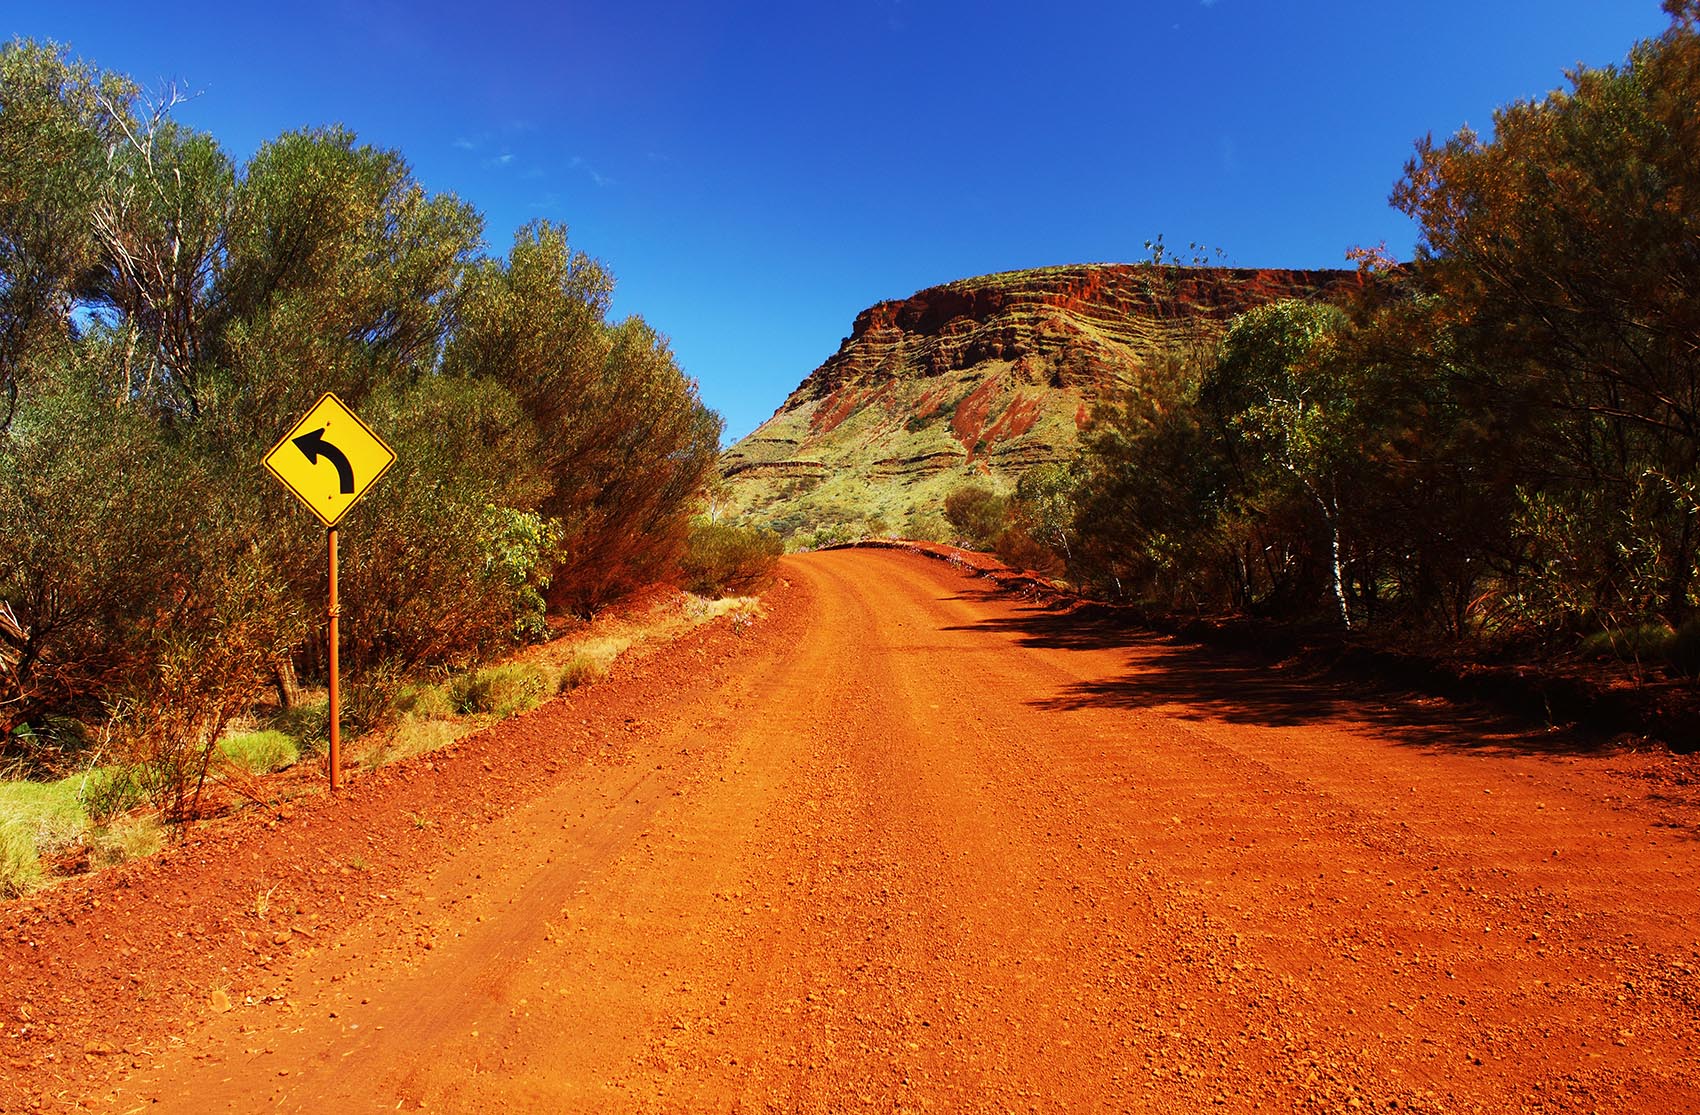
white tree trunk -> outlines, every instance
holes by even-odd
[[[1337,495],[1327,497],[1309,480],[1293,468],[1294,474],[1320,508],[1330,533],[1331,585],[1343,627],[1350,630],[1352,626],[1344,585],[1344,566]]]
[[[1332,585],[1340,617],[1345,628],[1349,630],[1352,626],[1344,588],[1344,570],[1337,507],[1330,510],[1325,505],[1325,515],[1328,521],[1330,533]]]

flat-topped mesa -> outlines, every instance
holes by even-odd
[[[1090,264],[1001,273],[943,284],[902,299],[880,302],[859,313],[837,352],[809,375],[766,423],[726,452],[722,463],[741,505],[759,517],[807,510],[808,504],[864,500],[887,521],[940,502],[944,491],[978,475],[1008,485],[1030,466],[1071,457],[1096,403],[1107,391],[1140,387],[1152,370],[1207,354],[1234,315],[1282,297],[1317,298],[1360,280],[1354,271],[1164,267],[1149,265]]]
[[[1026,303],[1075,311],[1098,306],[1121,317],[1130,317],[1165,303],[1182,304],[1204,312],[1239,312],[1244,308],[1300,293],[1309,294],[1346,278],[1356,278],[1355,272],[1260,269],[1156,267],[1148,264],[1094,264],[1000,273],[939,285],[906,298],[880,302],[856,315],[851,341],[877,328],[895,327],[911,333],[938,333],[945,324],[958,318],[985,320],[1011,306]]]
[[[1148,349],[1176,326],[1191,326],[1201,319],[1219,324],[1254,306],[1289,297],[1313,298],[1340,284],[1358,282],[1356,271],[1156,267],[1146,264],[1097,264],[1001,273],[943,284],[905,298],[880,302],[860,312],[838,352],[800,384],[785,406],[832,392],[849,376],[871,372],[935,374],[1029,354],[1047,356],[1075,346],[1095,347],[1097,341]],[[921,360],[892,361],[898,352]]]

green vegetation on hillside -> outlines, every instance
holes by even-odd
[[[1007,494],[1034,467],[1067,464],[1096,405],[1108,393],[1145,390],[1147,382],[1213,348],[1235,314],[1283,296],[1309,298],[1358,279],[1351,271],[1297,271],[1181,265],[1158,241],[1147,263],[1075,265],[1006,272],[946,283],[859,313],[849,339],[796,389],[774,416],[724,454],[730,504],[801,547],[890,532],[943,541],[951,530],[940,514],[943,502],[956,488],[982,486]]]

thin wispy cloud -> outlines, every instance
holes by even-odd
[[[597,187],[604,187],[616,184],[616,179],[602,174],[593,167],[581,156],[575,156],[570,159],[569,166],[574,169],[582,171]]]

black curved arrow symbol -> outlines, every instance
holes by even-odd
[[[316,464],[321,455],[331,462],[337,470],[341,494],[350,494],[354,493],[354,478],[352,466],[345,454],[334,445],[324,440],[325,426],[291,439],[311,463]]]

